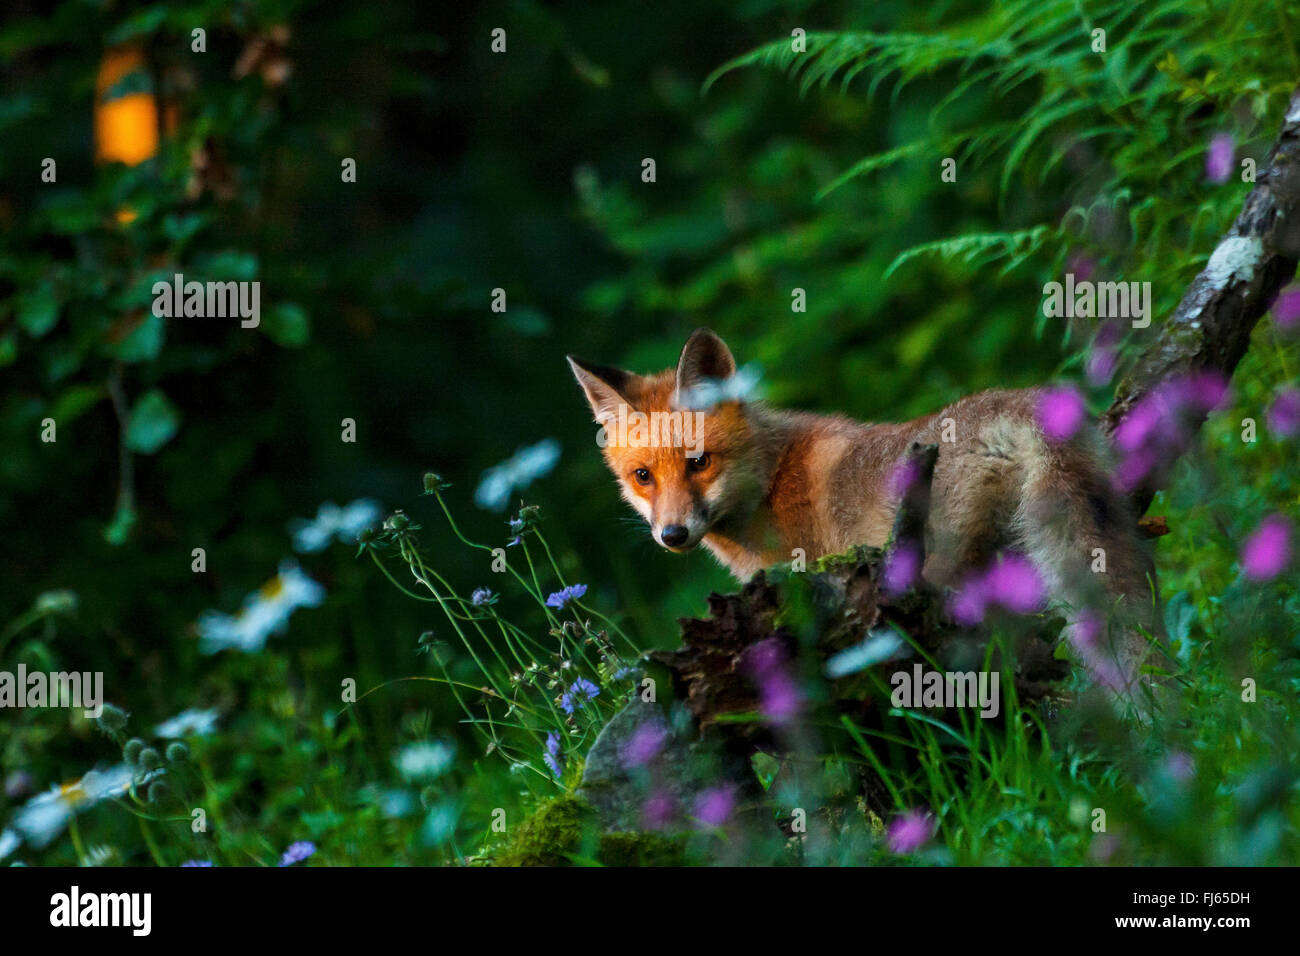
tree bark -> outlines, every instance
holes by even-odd
[[[1114,401],[1101,418],[1101,429],[1111,437],[1123,420],[1141,400],[1166,381],[1209,369],[1229,379],[1246,351],[1254,324],[1268,311],[1283,286],[1294,276],[1300,256],[1300,87],[1293,93],[1277,140],[1258,169],[1256,182],[1232,227],[1216,247],[1203,271],[1195,278],[1172,315],[1155,332],[1155,339],[1118,387]],[[1156,481],[1137,488],[1132,496],[1139,515],[1145,511],[1158,487]]]

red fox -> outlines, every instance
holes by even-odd
[[[1033,563],[1048,591],[1078,610],[1103,593],[1150,629],[1154,570],[1138,536],[1136,515],[1109,479],[1108,448],[1098,432],[1088,427],[1062,443],[1048,443],[1036,418],[1040,389],[986,391],[962,399],[933,414],[900,424],[863,424],[844,417],[775,410],[720,387],[736,375],[737,365],[726,344],[710,330],[698,329],[687,340],[675,369],[645,376],[568,357],[601,428],[604,456],[625,498],[647,521],[654,540],[673,552],[686,552],[703,543],[738,579],[801,554],[809,561],[859,545],[886,546],[901,497],[891,478],[913,442],[938,445],[925,538],[924,579],[939,588],[959,585],[968,571],[984,566],[1001,548],[1022,552]],[[1131,629],[1117,655],[1127,685],[1147,649],[1141,635]],[[674,415],[674,430],[628,432],[626,422],[638,412],[644,418]],[[722,398],[704,409],[690,398],[711,386]],[[1105,574],[1095,573],[1100,554]]]

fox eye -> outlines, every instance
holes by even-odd
[[[710,454],[706,452],[694,458],[687,458],[687,471],[692,473],[705,471],[709,466],[711,462]]]
[[[652,474],[647,468],[638,468],[633,473],[636,480],[640,485],[647,485],[651,483],[652,479]]]

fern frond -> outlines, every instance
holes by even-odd
[[[852,179],[889,166],[901,160],[935,148],[935,144],[928,140],[918,140],[862,159],[836,178],[816,194],[815,200],[819,202]]]
[[[882,278],[886,279],[903,264],[922,256],[937,256],[945,260],[963,262],[970,265],[982,265],[1005,258],[1022,260],[1040,250],[1049,240],[1058,235],[1058,231],[1043,224],[1028,229],[1006,232],[969,234],[922,244],[903,251],[893,260]]]
[[[790,37],[763,45],[720,66],[703,83],[703,92],[707,92],[718,79],[735,70],[751,66],[774,67],[799,80],[802,93],[819,84],[826,86],[839,74],[843,74],[842,87],[864,69],[875,68],[884,74],[899,72],[905,78],[925,74],[946,64],[963,62],[978,56],[1004,56],[1013,52],[1009,45],[995,41],[992,45],[964,37],[942,34],[845,32],[807,34],[805,52],[795,52]]]

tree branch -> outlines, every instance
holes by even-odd
[[[1154,343],[1146,349],[1131,372],[1118,386],[1114,401],[1101,420],[1102,431],[1110,437],[1134,407],[1163,382],[1191,373],[1212,369],[1229,379],[1245,352],[1255,323],[1268,311],[1280,290],[1295,274],[1300,254],[1300,87],[1291,98],[1279,136],[1267,156],[1241,213],[1184,295],[1173,315],[1160,327]],[[1145,511],[1159,485],[1154,481],[1135,490],[1133,497],[1139,514]]]

